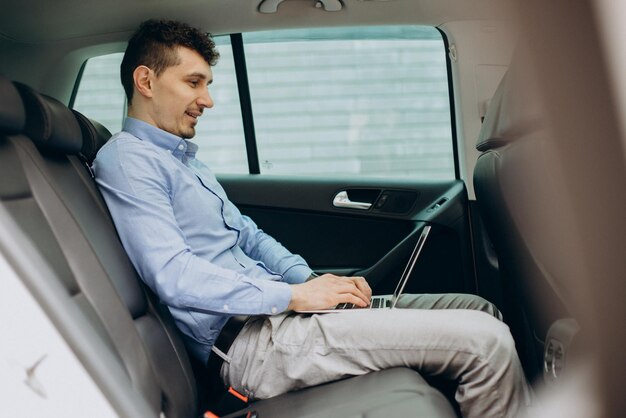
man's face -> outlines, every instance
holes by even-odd
[[[178,47],[176,51],[180,59],[180,64],[166,68],[158,77],[153,72],[151,78],[152,96],[150,114],[153,124],[159,128],[177,136],[188,139],[194,136],[198,117],[202,115],[203,109],[213,107],[213,102],[209,94],[208,87],[212,81],[212,72],[210,66],[199,53],[185,47]]]

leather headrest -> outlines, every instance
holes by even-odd
[[[536,86],[526,63],[518,53],[511,64],[507,72],[502,79],[488,107],[478,139],[476,147],[481,152],[500,147],[521,137],[525,134],[537,130],[542,124],[542,111],[536,95]]]
[[[26,116],[23,102],[16,88],[11,81],[0,75],[0,131],[4,134],[16,134],[21,132],[25,126]]]
[[[98,151],[108,140],[112,135],[108,129],[98,122],[88,118],[75,110],[72,110],[80,126],[82,132],[83,142],[81,153],[88,163],[91,164],[95,158]]]
[[[63,154],[76,154],[81,151],[82,143],[82,135],[80,127],[74,115],[69,108],[54,98],[39,94],[29,87],[20,83],[15,83],[21,95],[24,102],[27,117],[24,132],[35,144],[52,152]]]

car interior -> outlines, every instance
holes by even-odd
[[[597,416],[618,416],[624,405],[616,385],[623,369],[623,253],[626,177],[618,101],[605,55],[608,8],[590,1],[561,2],[474,0],[308,0],[97,2],[27,0],[2,7],[0,32],[0,254],[46,316],[116,416],[127,417],[397,417],[461,417],[452,383],[404,367],[378,371],[228,408],[215,396],[215,377],[187,351],[170,312],[140,278],[126,255],[90,167],[98,151],[120,127],[126,104],[109,101],[120,81],[103,75],[108,65],[115,76],[128,39],[142,21],[151,18],[180,20],[214,34],[224,64],[215,66],[216,113],[222,104],[233,114],[204,115],[207,132],[219,131],[197,141],[210,152],[214,137],[232,135],[240,146],[226,157],[227,143],[214,143],[217,177],[236,207],[290,250],[303,256],[315,272],[365,276],[376,294],[391,294],[423,228],[433,228],[404,292],[411,293],[473,293],[495,303],[511,331],[527,378],[538,392],[566,388],[580,365],[591,364],[595,400],[602,406]],[[345,39],[365,50],[365,62],[344,64],[340,57]],[[16,397],[15,417],[47,398],[28,374],[27,393],[37,399],[29,407]],[[56,360],[44,346],[37,347],[42,364]],[[339,96],[348,96],[351,82],[358,94],[342,103]],[[345,123],[349,129],[337,133],[328,127]],[[217,90],[228,76],[233,90]],[[398,126],[408,133],[407,139],[396,139]],[[364,153],[360,160],[348,153],[357,148]],[[407,55],[384,55],[392,47]],[[416,53],[407,42],[418,36]],[[341,50],[336,57],[321,45]],[[408,75],[395,75],[393,67],[402,68]],[[293,88],[282,91],[281,78]],[[403,61],[414,53],[421,61]]]

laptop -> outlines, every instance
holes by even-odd
[[[343,303],[329,309],[311,310],[297,310],[294,312],[303,313],[329,313],[344,312],[349,310],[378,309],[392,309],[396,307],[399,298],[402,294],[419,256],[430,232],[431,226],[427,224],[423,229],[412,252],[407,264],[397,284],[393,295],[377,296],[372,296],[369,306],[363,307],[348,303]]]

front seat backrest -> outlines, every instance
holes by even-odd
[[[504,295],[504,313],[516,341],[521,358],[529,377],[534,378],[540,372],[543,352],[542,343],[551,324],[556,320],[568,315],[556,284],[543,266],[530,250],[526,240],[528,224],[520,224],[518,214],[523,211],[526,216],[531,211],[558,210],[550,207],[524,207],[531,200],[524,198],[533,194],[539,182],[547,181],[546,167],[541,164],[541,155],[545,132],[540,108],[532,101],[530,90],[519,83],[513,62],[509,71],[503,78],[491,102],[483,123],[476,147],[481,153],[474,169],[474,187],[480,214],[497,256]],[[533,229],[543,228],[547,231],[549,225],[532,225]]]

